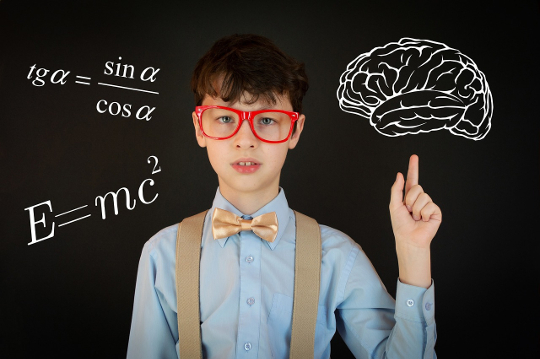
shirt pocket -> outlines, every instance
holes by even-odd
[[[269,340],[269,344],[273,358],[288,358],[291,335],[292,323],[293,298],[282,294],[276,293],[273,297],[272,305],[267,322],[267,327]],[[324,343],[321,343],[317,340],[327,327],[326,306],[318,306],[317,320],[316,325],[315,352],[316,358],[318,352],[323,352],[325,348]]]

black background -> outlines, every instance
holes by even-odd
[[[308,120],[299,146],[288,154],[281,181],[291,207],[350,235],[364,248],[391,294],[395,295],[397,264],[388,212],[389,190],[397,171],[406,172],[409,155],[420,155],[420,183],[443,210],[443,223],[432,245],[432,271],[436,284],[438,340],[436,350],[440,358],[535,357],[539,352],[538,308],[540,287],[538,279],[539,127],[538,109],[540,5],[536,1],[490,2],[316,2],[149,2],[59,1],[33,2],[0,0],[0,95],[1,217],[0,240],[0,356],[8,358],[53,357],[125,357],[138,260],[144,242],[160,229],[210,207],[218,182],[205,153],[195,142],[191,118],[194,102],[188,83],[197,59],[220,37],[234,33],[257,33],[273,39],[284,51],[305,62],[311,85],[303,105]],[[474,60],[487,79],[494,98],[492,129],[482,141],[472,141],[445,131],[395,138],[382,137],[363,118],[341,111],[335,94],[346,65],[360,54],[404,37],[435,40],[457,49]],[[46,211],[47,228],[39,227],[38,238],[48,234],[56,214],[87,204],[89,218],[55,229],[54,237],[32,245],[27,207],[50,200],[54,211],[36,207],[36,220]],[[104,221],[93,198],[126,186],[134,197],[141,182],[151,177],[156,185],[146,187],[147,200],[160,193],[153,204],[138,203],[130,212],[121,201],[118,215],[109,207]],[[157,107],[150,121],[98,113],[95,104],[102,99],[132,104],[134,109],[144,105]],[[154,84],[104,75],[106,61],[133,65],[138,75],[147,66],[161,69]],[[65,85],[33,86],[27,75],[33,64],[52,70],[63,69],[71,72]],[[159,91],[156,95],[99,86],[98,81]],[[334,338],[332,357],[345,358],[351,356],[338,338]],[[161,172],[153,175],[148,156],[158,156]],[[75,75],[91,77],[91,86],[75,84]]]

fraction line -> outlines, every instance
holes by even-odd
[[[141,89],[133,88],[122,86],[111,84],[98,82],[98,85],[101,85],[113,87],[130,90],[136,91],[145,92],[153,94],[159,94],[159,92],[152,91]]]

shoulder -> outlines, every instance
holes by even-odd
[[[176,223],[162,229],[155,234],[143,245],[142,256],[146,256],[155,260],[164,259],[172,261],[174,259],[176,252],[176,247],[177,235],[180,223]],[[190,217],[186,217],[185,219],[193,218],[202,214],[207,213],[207,211],[205,211]]]
[[[358,243],[345,233],[330,226],[318,223],[321,233],[322,251],[322,263],[323,267],[332,268],[332,271],[342,272],[346,278],[354,266],[359,267],[360,271],[365,273],[374,271],[373,267],[369,259]]]
[[[323,252],[326,250],[335,249],[339,249],[348,252],[352,250],[360,251],[360,246],[349,236],[343,232],[339,230],[323,224],[320,224],[317,220],[317,224],[319,225],[321,236],[322,248]]]
[[[178,223],[170,226],[166,227],[159,231],[154,235],[145,243],[143,247],[142,256],[147,256],[151,257],[155,259],[162,258],[167,258],[175,254],[176,240],[177,233],[178,227]]]
[[[338,254],[339,253],[344,256],[356,255],[362,251],[360,246],[348,235],[341,231],[323,224],[319,224],[320,229],[321,233],[321,238],[323,255],[330,253]]]

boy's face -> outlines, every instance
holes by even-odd
[[[243,121],[239,130],[233,137],[223,140],[215,140],[204,136],[199,126],[197,115],[194,111],[192,115],[198,143],[201,147],[206,147],[211,165],[218,176],[220,191],[224,197],[231,201],[241,197],[255,195],[261,202],[261,207],[278,194],[280,174],[288,151],[296,146],[303,128],[305,116],[300,114],[296,130],[286,142],[274,144],[260,141],[253,133],[247,121]],[[244,111],[254,111],[264,109],[275,109],[293,111],[291,103],[286,96],[276,96],[277,100],[275,106],[260,100],[251,104],[247,104],[242,100],[233,104],[224,101],[220,98],[213,98],[207,95],[202,102],[202,106],[211,105],[224,106]],[[250,161],[252,165],[244,166]]]

